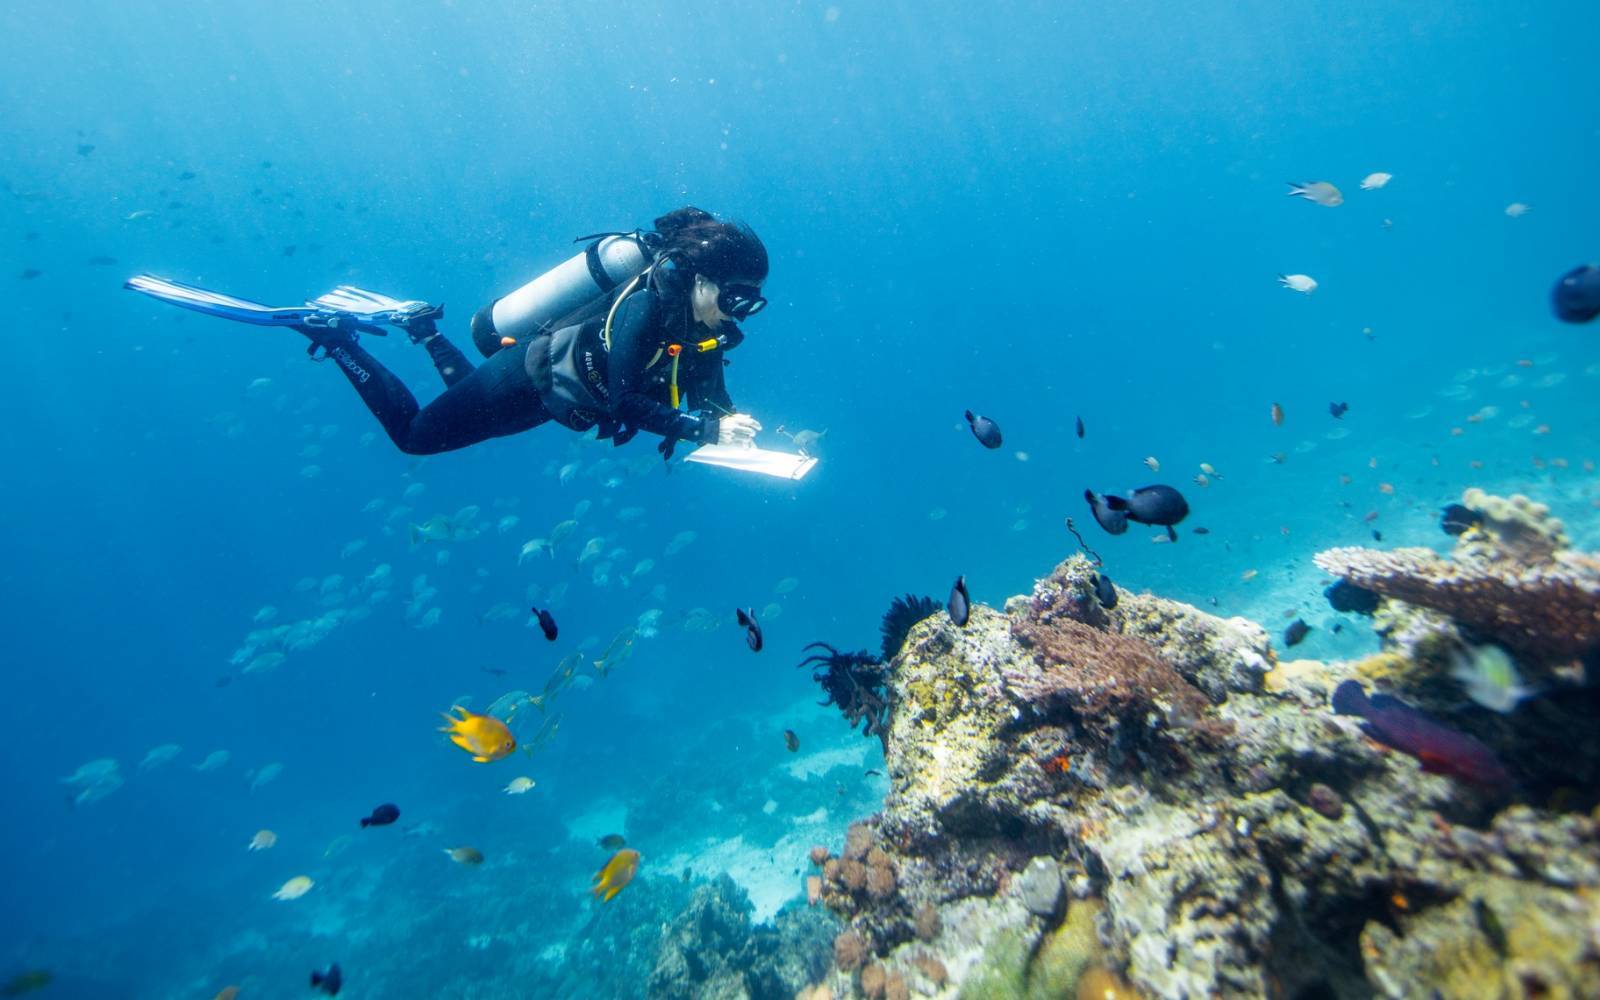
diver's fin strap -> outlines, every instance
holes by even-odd
[[[380,327],[385,324],[403,328],[419,318],[437,319],[443,316],[443,308],[420,300],[399,300],[354,286],[342,285],[302,306],[274,307],[151,275],[136,275],[125,282],[124,287],[174,305],[230,320],[257,325],[347,329],[379,334],[387,333]]]

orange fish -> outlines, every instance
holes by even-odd
[[[473,755],[473,761],[488,762],[502,759],[516,750],[516,740],[504,722],[491,716],[477,714],[459,706],[453,706],[452,711],[461,713],[462,717],[458,719],[448,714],[440,713],[449,725],[438,730],[449,734],[451,742]]]
[[[594,886],[590,891],[592,895],[603,902],[608,902],[630,883],[636,873],[641,854],[635,849],[625,848],[616,852],[603,868],[593,876]]]
[[[1379,484],[1379,491],[1386,495],[1393,495],[1395,491],[1394,485],[1384,482]]]
[[[1281,405],[1277,402],[1273,402],[1271,408],[1271,418],[1275,426],[1282,426],[1284,419],[1284,411]]]

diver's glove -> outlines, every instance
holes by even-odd
[[[701,410],[693,413],[679,413],[674,420],[672,428],[666,433],[658,446],[658,450],[662,455],[664,460],[670,460],[673,456],[677,441],[682,440],[689,440],[701,443],[712,443],[718,441],[720,436],[720,420],[707,417]]]
[[[754,447],[754,435],[762,429],[762,425],[750,415],[735,413],[720,418],[716,423],[717,435],[715,441],[719,446]]]

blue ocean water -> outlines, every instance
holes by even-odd
[[[788,836],[836,837],[881,799],[877,743],[850,732],[795,663],[810,640],[867,649],[892,595],[945,593],[958,573],[987,604],[1024,591],[1077,546],[1061,522],[1070,515],[1119,582],[1279,627],[1297,615],[1318,627],[1301,650],[1328,659],[1372,648],[1359,623],[1335,635],[1311,554],[1334,544],[1440,544],[1436,511],[1471,484],[1548,501],[1587,547],[1598,546],[1600,329],[1559,325],[1545,303],[1555,276],[1599,255],[1593,5],[1553,4],[989,4],[960,13],[910,3],[544,4],[85,3],[4,8],[0,177],[11,377],[0,403],[7,683],[1,970],[50,967],[50,996],[199,996],[247,980],[253,996],[299,996],[306,968],[344,957],[352,996],[372,972],[419,984],[493,975],[502,954],[461,943],[483,934],[553,969],[583,923],[597,835],[618,824],[647,859],[617,915],[658,876],[728,872],[767,910],[802,890],[798,863],[757,864]],[[819,469],[798,485],[656,463],[644,439],[617,451],[554,426],[422,461],[395,452],[339,375],[306,361],[300,337],[184,313],[122,290],[125,277],[146,271],[272,303],[295,303],[344,282],[449,304],[445,330],[464,346],[470,313],[571,254],[575,235],[638,226],[683,203],[746,220],[771,250],[770,300],[727,372],[733,399],[768,429],[818,430]],[[541,687],[563,655],[599,652],[651,608],[660,624],[610,676],[561,693],[559,731],[532,757],[474,765],[435,733],[439,711]],[[1181,486],[1195,509],[1176,545],[1095,529],[1081,495],[1150,482]],[[246,675],[230,660],[269,605],[278,624],[348,615],[273,671]],[[458,896],[467,878],[496,888],[447,920],[417,923],[417,951],[378,951],[379,930]],[[558,642],[487,612],[566,583]],[[482,536],[446,546],[408,544],[406,524],[478,504]],[[422,354],[396,335],[367,345],[427,399],[438,383]],[[81,806],[61,778],[102,757],[118,760],[123,786]],[[518,551],[590,502],[562,555],[518,562]],[[750,655],[732,619],[734,606],[768,606],[765,651]],[[1284,196],[1284,180],[1336,182],[1346,201],[1334,210]],[[968,407],[1000,421],[1006,446],[985,452],[961,421]],[[620,553],[605,584],[574,557],[591,536]],[[383,801],[401,805],[398,829],[359,831],[355,821]],[[268,898],[299,873],[320,884],[294,904]],[[440,847],[479,846],[483,869],[452,866]],[[1280,272],[1315,276],[1309,297],[1278,287]],[[147,750],[181,744],[171,763],[141,771]],[[243,849],[262,827],[280,837],[270,852]],[[246,775],[275,762],[282,773],[253,791]],[[520,798],[499,792],[518,773],[538,783]],[[231,759],[213,772],[193,768],[221,748]],[[1394,174],[1381,191],[1358,187],[1375,170]]]

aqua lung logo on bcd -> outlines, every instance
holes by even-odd
[[[341,366],[347,370],[359,383],[365,383],[369,381],[371,376],[369,371],[359,364],[343,347],[339,347],[330,353]]]

